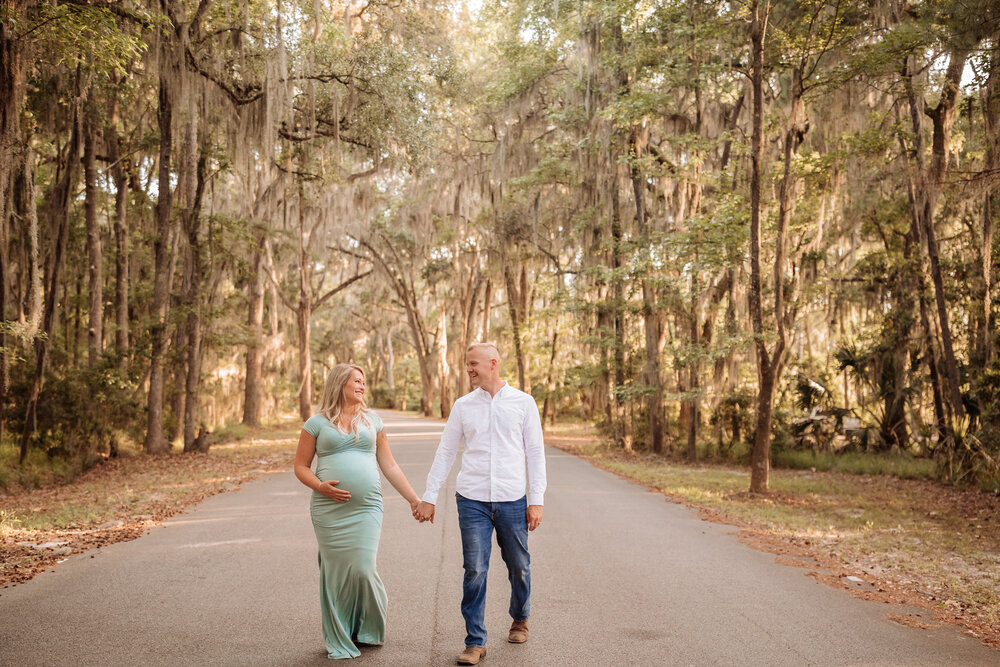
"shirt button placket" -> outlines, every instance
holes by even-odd
[[[496,477],[494,452],[496,428],[494,408],[495,396],[490,398],[489,409],[489,437],[490,477],[489,481],[490,487],[490,502],[496,502],[495,477]]]

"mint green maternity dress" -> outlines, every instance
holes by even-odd
[[[320,591],[323,634],[328,657],[337,659],[357,657],[361,655],[355,643],[383,644],[385,632],[387,596],[383,583],[376,571],[376,556],[379,543],[383,511],[380,476],[376,458],[375,435],[384,428],[381,420],[374,412],[368,411],[372,428],[361,427],[357,441],[354,434],[345,434],[321,414],[313,415],[302,428],[316,438],[317,475],[321,481],[339,480],[338,488],[349,491],[352,497],[346,502],[340,503],[314,491],[310,503],[312,521],[319,546]]]

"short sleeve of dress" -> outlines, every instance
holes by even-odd
[[[315,438],[317,438],[322,428],[328,421],[324,415],[320,414],[316,414],[306,421],[302,428],[304,430]]]
[[[384,427],[384,423],[378,414],[374,411],[369,411],[368,415],[373,427],[376,434],[382,431]]]

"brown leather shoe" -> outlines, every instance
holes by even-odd
[[[509,631],[508,642],[518,644],[527,642],[528,636],[528,625],[527,620],[523,621],[514,621]]]
[[[463,652],[457,657],[457,664],[464,665],[475,665],[479,663],[481,659],[485,658],[486,654],[486,647],[471,646],[467,646]]]

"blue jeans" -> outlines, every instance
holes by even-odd
[[[484,619],[487,576],[492,544],[492,534],[495,528],[502,558],[506,564],[511,588],[509,613],[515,621],[526,621],[529,615],[530,577],[530,559],[527,547],[528,532],[526,514],[527,504],[525,496],[516,501],[491,503],[471,500],[456,493],[464,561],[463,598],[461,608],[467,629],[466,646],[485,646],[487,637]]]

